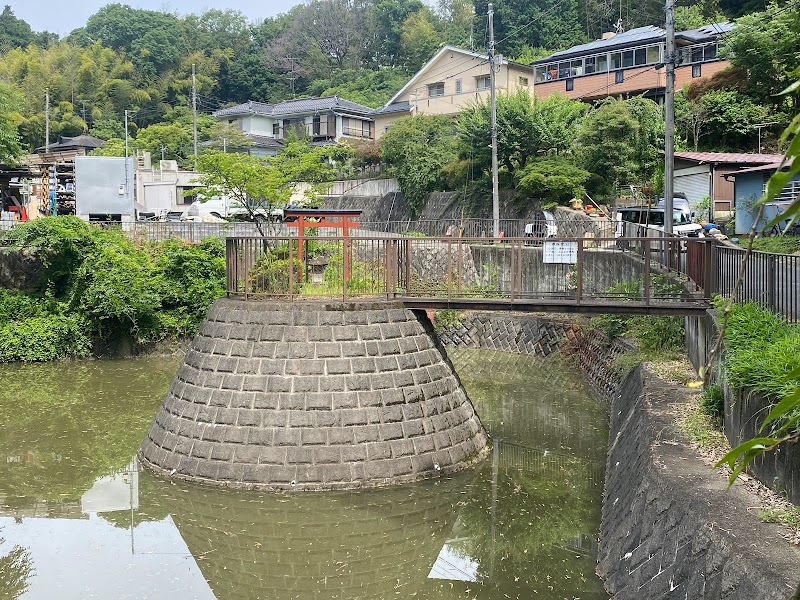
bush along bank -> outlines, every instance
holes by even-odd
[[[123,348],[138,352],[161,340],[192,335],[196,332],[213,300],[224,293],[225,271],[225,247],[220,239],[208,239],[197,245],[176,240],[160,242],[135,242],[128,239],[121,230],[96,228],[75,217],[42,217],[0,235],[0,246],[13,250],[36,249],[42,262],[41,282],[35,290],[25,292],[0,287],[0,362],[25,361],[45,361],[61,358],[82,357]]]

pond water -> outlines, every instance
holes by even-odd
[[[590,397],[578,373],[559,358],[542,359],[480,350],[455,350],[449,355],[495,444],[489,459],[470,471],[432,481],[361,492],[276,494],[219,490],[162,480],[138,469],[134,455],[179,364],[179,357],[0,366],[0,598],[45,599],[295,599],[475,598],[608,599],[594,573],[607,439],[607,415]]]

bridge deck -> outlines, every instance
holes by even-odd
[[[652,302],[648,303],[633,301],[623,302],[583,300],[579,303],[574,300],[560,299],[503,299],[491,298],[430,298],[397,296],[393,299],[402,302],[405,307],[412,309],[428,309],[437,310],[446,309],[490,311],[537,312],[574,313],[587,314],[630,314],[673,316],[699,316],[704,314],[710,306],[709,302],[704,300],[683,303],[667,302]]]

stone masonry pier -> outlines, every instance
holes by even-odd
[[[267,302],[220,299],[213,305],[174,380],[141,447],[140,458],[150,469],[181,479],[247,489],[347,489],[409,481],[463,468],[485,456],[488,438],[456,374],[436,340],[427,317],[390,302],[335,303]]]

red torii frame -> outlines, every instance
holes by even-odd
[[[290,209],[284,209],[284,217],[288,229],[297,229],[298,245],[298,261],[303,262],[303,253],[304,231],[308,228],[325,228],[341,230],[341,235],[345,238],[343,251],[344,277],[346,282],[350,277],[350,229],[355,229],[359,227],[357,219],[361,214],[362,210]]]

